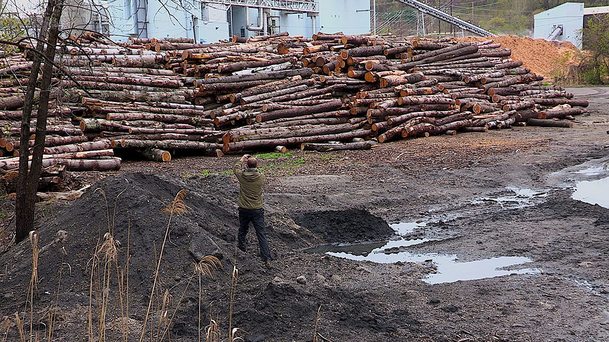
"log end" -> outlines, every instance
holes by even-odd
[[[279,145],[277,146],[276,146],[274,150],[277,152],[282,153],[283,153],[283,154],[288,152],[288,148],[284,146]]]
[[[370,72],[366,72],[364,77],[365,81],[369,83],[373,83],[377,82],[378,79],[374,73]]]
[[[170,162],[172,158],[171,153],[167,151],[162,151],[161,154],[161,161],[164,162]]]

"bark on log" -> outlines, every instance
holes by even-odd
[[[152,148],[174,150],[196,150],[203,151],[210,154],[215,154],[215,150],[221,146],[215,143],[201,142],[192,141],[170,140],[159,141],[151,140],[116,139],[115,140],[115,145],[120,148],[141,149]]]
[[[372,141],[365,141],[363,142],[339,143],[305,143],[301,144],[301,151],[310,150],[308,151],[327,152],[345,150],[366,150],[371,149],[374,144]]]
[[[304,68],[300,69],[276,71],[266,73],[245,75],[233,76],[228,76],[216,78],[211,78],[198,81],[202,84],[225,83],[229,83],[245,81],[255,81],[264,80],[283,79],[289,77],[296,76],[300,76],[304,78],[308,78],[313,74],[313,70],[309,68]]]
[[[290,94],[302,92],[306,91],[308,88],[314,84],[314,80],[306,80],[303,84],[296,86],[282,89],[271,92],[241,98],[240,103],[243,105],[257,102],[272,98]]]
[[[301,116],[309,114],[318,113],[334,110],[341,108],[343,104],[341,100],[334,100],[322,104],[305,108],[297,108],[280,110],[263,113],[256,115],[256,122],[262,122],[280,118],[284,118]]]
[[[243,150],[253,149],[267,147],[267,148],[279,145],[292,146],[308,142],[315,142],[336,141],[349,140],[358,137],[366,137],[370,135],[371,131],[367,129],[360,129],[358,130],[336,134],[313,136],[294,137],[281,139],[253,140],[249,141],[235,142],[224,144],[223,149],[223,153],[236,152]]]
[[[571,106],[588,107],[589,103],[587,100],[574,99],[558,98],[532,98],[531,100],[536,104],[546,106],[555,106],[560,105],[567,104]]]
[[[384,76],[380,78],[380,88],[384,88],[401,85],[403,84],[414,83],[422,81],[426,78],[422,73],[414,73],[412,74],[396,75],[392,75]]]
[[[9,97],[0,97],[0,110],[14,110],[20,108],[24,105],[24,96],[11,96]]]
[[[131,113],[109,113],[105,116],[107,120],[123,120],[127,121],[136,120],[148,120],[161,122],[168,123],[182,123],[189,124],[197,126],[205,125],[209,126],[214,122],[210,119],[193,117],[191,116],[180,115],[166,114],[146,113],[140,112],[133,112]]]
[[[91,142],[87,142],[76,144],[64,145],[52,147],[47,147],[43,150],[45,154],[55,154],[75,152],[87,151],[108,149],[112,148],[110,140],[105,139]]]
[[[569,116],[581,115],[581,114],[585,113],[585,109],[577,107],[573,108],[565,108],[553,110],[548,110],[539,112],[537,118],[540,119],[552,119],[554,118],[559,119],[563,119]]]
[[[526,123],[529,126],[551,127],[573,128],[573,123],[568,121],[563,121],[547,119],[528,119]]]

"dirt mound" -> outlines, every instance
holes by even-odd
[[[194,274],[194,256],[215,255],[222,259],[225,272],[220,271],[219,279],[227,279],[232,267],[228,257],[232,255],[237,224],[233,201],[234,192],[229,181],[215,182],[210,178],[187,184],[178,179],[167,179],[156,175],[134,173],[105,179],[88,190],[82,197],[56,213],[52,219],[42,224],[39,230],[41,252],[38,269],[40,298],[36,298],[36,307],[41,308],[57,305],[61,307],[62,315],[67,316],[74,310],[80,310],[77,316],[86,317],[89,295],[90,282],[94,283],[94,292],[100,289],[100,283],[104,277],[103,264],[113,247],[104,245],[106,233],[110,233],[115,241],[116,259],[109,270],[111,282],[111,301],[113,305],[119,296],[117,274],[125,268],[128,253],[130,270],[129,293],[131,312],[139,321],[143,318],[149,297],[156,265],[169,221],[169,215],[162,212],[181,189],[188,188],[189,192],[184,201],[187,213],[172,217],[160,270],[158,290],[160,298],[166,289],[177,298],[179,292],[185,294]],[[23,310],[31,268],[31,245],[27,240],[0,256],[0,263],[12,277],[0,277],[0,287],[6,290],[0,298],[0,307],[3,314]],[[86,322],[81,321],[70,327],[59,325],[57,334],[70,334],[69,330],[84,336],[86,332]],[[63,245],[49,245],[59,230],[65,230],[69,236]],[[204,285],[213,291],[224,284],[209,282]],[[95,294],[93,300],[96,307],[103,298]],[[56,294],[62,299],[56,304]],[[102,262],[97,268],[93,268],[98,261]],[[113,310],[108,316],[116,314]]]
[[[238,291],[234,313],[234,324],[244,331],[245,340],[281,340],[293,334],[291,339],[302,340],[311,333],[292,330],[294,322],[303,325],[310,324],[320,303],[327,302],[333,293],[317,293],[298,286],[294,280],[276,281],[273,273],[290,268],[291,263],[283,264],[282,256],[325,239],[329,241],[352,241],[376,238],[394,233],[384,221],[362,210],[354,210],[305,214],[302,220],[312,231],[299,227],[286,218],[289,213],[268,211],[267,216],[269,238],[273,251],[281,257],[274,263],[275,271],[264,269],[253,251],[247,255],[234,248],[238,224],[235,201],[237,190],[232,178],[223,176],[195,177],[184,180],[152,174],[129,173],[104,179],[90,188],[81,198],[55,210],[38,230],[41,249],[38,268],[39,279],[34,308],[35,326],[46,326],[50,309],[56,314],[55,337],[66,340],[78,340],[87,335],[87,317],[92,306],[96,332],[101,320],[100,309],[108,302],[106,318],[106,340],[122,340],[122,328],[128,327],[130,339],[137,339],[144,323],[158,258],[168,226],[169,232],[165,245],[149,322],[152,330],[162,332],[166,326],[174,341],[191,341],[198,335],[199,299],[201,294],[203,327],[209,324],[210,316],[218,321],[222,331],[227,331],[228,297],[233,265],[238,264],[239,272]],[[25,241],[0,255],[0,288],[5,289],[0,297],[0,318],[25,311],[31,270],[31,243]],[[213,254],[222,260],[222,268],[214,272],[213,277],[203,277],[200,287],[194,267],[196,258]],[[183,202],[186,213],[170,216],[163,211],[183,188],[188,192]],[[354,295],[349,305],[331,315],[337,319],[349,312],[361,310],[362,301]],[[67,231],[67,239],[61,243],[51,244],[61,230]],[[7,339],[17,341],[16,329],[13,328]],[[126,272],[129,264],[128,285],[119,275]],[[129,316],[123,314],[128,294]],[[353,325],[357,317],[348,317],[347,321]],[[250,234],[251,244],[256,244],[254,234]],[[170,325],[164,317],[174,317]]]
[[[581,53],[571,42],[564,42],[550,41],[543,39],[535,39],[527,37],[511,36],[498,36],[491,39],[504,47],[512,50],[512,59],[517,60],[521,60],[525,66],[535,73],[543,76],[549,79],[554,79],[566,75],[569,66],[578,65],[581,58]],[[484,41],[489,39],[486,37],[467,37],[462,39],[465,41]]]
[[[351,210],[335,211],[313,212],[301,214],[295,218],[296,223],[321,236],[325,241],[330,243],[349,242],[363,241],[381,239],[391,236],[394,232],[384,220],[363,210],[349,209]]]

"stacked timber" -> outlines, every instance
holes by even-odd
[[[318,33],[311,39],[280,34],[209,44],[198,44],[191,40],[131,39],[128,43],[115,44],[99,34],[88,33],[80,37],[74,37],[62,46],[57,61],[62,69],[55,78],[59,90],[53,106],[48,147],[91,143],[95,150],[69,150],[49,153],[48,160],[85,159],[95,154],[81,152],[113,150],[123,154],[136,153],[152,160],[168,161],[173,154],[185,151],[218,156],[224,153],[275,149],[283,151],[286,146],[321,151],[370,148],[376,142],[433,135],[483,131],[521,125],[570,126],[574,116],[584,113],[587,102],[575,99],[563,89],[545,84],[542,77],[532,73],[519,62],[511,59],[511,51],[492,41],[473,43],[394,37],[364,36]],[[10,64],[0,65],[0,117],[6,129],[2,138],[11,142],[14,151],[19,131],[20,110],[23,105],[22,93],[32,63],[21,56],[9,56]],[[0,169],[15,165],[13,160],[3,159]],[[14,153],[1,146],[3,155],[14,158]],[[113,158],[101,151],[97,159]],[[63,163],[71,170],[79,167]]]
[[[63,102],[61,92],[54,90],[51,95],[49,106],[42,165],[43,169],[41,181],[41,190],[61,185],[66,175],[66,171],[88,171],[95,170],[100,171],[117,170],[120,166],[120,159],[115,157],[109,140],[99,140],[91,142],[79,127],[73,124],[71,117],[74,111],[83,110],[78,106],[71,106]],[[0,168],[7,190],[13,190],[19,164],[19,156],[22,110],[26,88],[31,71],[32,63],[20,55],[11,55],[0,61]],[[28,141],[30,152],[34,145],[34,135],[37,125],[37,105],[35,102],[29,127],[31,135]],[[37,101],[39,90],[36,90],[34,101]]]

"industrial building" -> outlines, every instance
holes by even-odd
[[[609,14],[609,6],[585,8],[584,3],[573,3],[569,2],[540,13],[534,16],[534,37],[552,40],[567,41],[571,42],[577,47],[581,49],[583,45],[582,31],[585,23],[586,17],[594,15],[598,15]]]
[[[100,2],[104,12],[93,19],[91,29],[108,34],[116,41],[123,41],[131,37],[181,37],[192,38],[201,43],[214,42],[227,39],[234,35],[246,38],[250,36],[287,32],[293,35],[310,36],[317,31],[332,32],[343,32],[347,34],[358,34],[370,32],[370,0],[184,0],[110,0]]]

